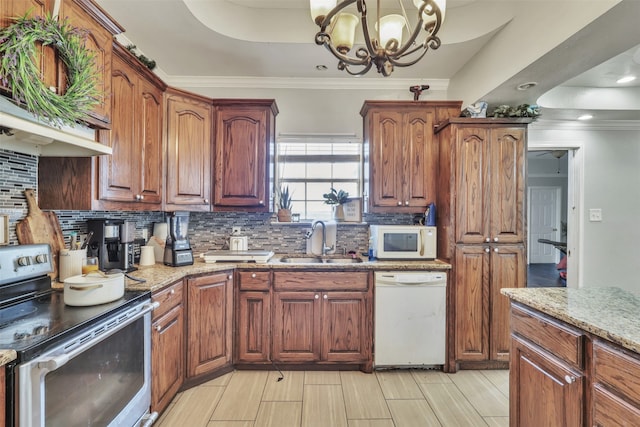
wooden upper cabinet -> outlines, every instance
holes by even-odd
[[[58,16],[68,18],[70,24],[87,31],[85,46],[95,54],[94,65],[98,73],[97,88],[104,95],[90,114],[89,123],[100,128],[108,128],[112,120],[111,115],[111,102],[110,97],[111,91],[112,55],[113,37],[124,30],[92,0],[62,0]],[[63,63],[58,64],[58,88],[65,87],[66,74],[63,70]]]
[[[515,243],[524,241],[524,222],[525,172],[526,130],[524,126],[473,126],[465,125],[455,128],[455,151],[457,156],[456,187],[456,242],[461,243]]]
[[[110,98],[112,105],[113,125],[111,131],[101,131],[101,141],[113,148],[112,156],[100,156],[99,200],[108,201],[140,204],[139,209],[148,209],[152,206],[160,208],[162,200],[162,152],[163,96],[164,84],[144,68],[139,61],[121,47],[117,46],[113,61],[112,94]]]
[[[212,111],[211,100],[194,94],[171,88],[165,93],[166,115],[166,135],[167,141],[165,210],[176,210],[209,211],[211,202],[212,128]]]
[[[436,201],[436,180],[438,168],[438,146],[434,133],[435,120],[448,115],[454,110],[459,111],[460,102],[412,102],[366,101],[361,111],[364,118],[364,142],[363,147],[365,162],[364,169],[365,193],[369,194],[368,210],[375,213],[422,212],[429,203]]]
[[[214,210],[240,210],[256,212],[270,212],[270,197],[272,192],[274,171],[271,155],[275,150],[275,117],[278,111],[274,100],[214,100],[215,112],[215,129]]]

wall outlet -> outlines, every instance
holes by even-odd
[[[232,227],[232,235],[240,235],[241,233],[241,227],[237,226],[233,226],[235,227]]]
[[[602,220],[602,209],[596,208],[598,209],[589,209],[589,221],[594,222],[601,222]]]

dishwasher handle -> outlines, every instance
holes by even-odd
[[[425,285],[446,284],[446,273],[429,273],[413,272],[411,273],[376,273],[375,278],[375,285]]]

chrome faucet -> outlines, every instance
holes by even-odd
[[[334,249],[334,245],[333,244],[330,248],[326,244],[326,226],[324,222],[320,220],[316,220],[312,226],[311,232],[308,232],[306,236],[307,239],[311,238],[318,224],[322,226],[322,254],[323,256],[327,254],[327,252]]]

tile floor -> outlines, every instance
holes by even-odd
[[[354,371],[285,371],[283,381],[277,381],[279,374],[273,371],[236,371],[178,394],[154,427],[290,427],[420,427],[439,426],[450,427],[508,426],[508,370],[459,371],[455,374],[426,370],[393,370],[366,374]]]

